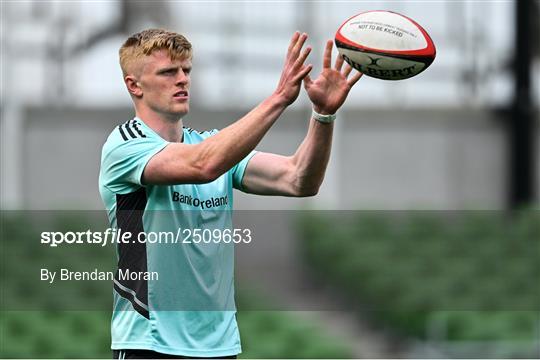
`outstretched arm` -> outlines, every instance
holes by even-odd
[[[168,145],[148,162],[143,173],[143,183],[150,184],[204,183],[212,181],[227,171],[249,154],[255,147],[287,106],[296,100],[300,90],[301,82],[311,69],[313,65],[305,65],[304,63],[311,49],[307,47],[302,51],[307,35],[296,32],[291,39],[281,76],[277,87],[274,93],[246,115],[214,136],[210,137],[199,144],[192,145],[180,143],[173,143]]]
[[[247,192],[265,195],[304,196],[312,196],[316,194],[323,180],[330,154],[333,130],[333,124],[320,122],[312,118],[306,136],[294,155],[288,156],[260,152],[251,159],[247,166],[243,181],[243,189]],[[304,86],[312,103],[314,111],[323,115],[335,114],[347,98],[348,93],[357,81],[361,78],[362,74],[357,72],[348,79],[352,69],[348,64],[343,70],[343,58],[339,55],[332,69],[331,64],[332,40],[328,40],[323,57],[323,68],[321,73],[314,81],[307,75],[304,79]]]

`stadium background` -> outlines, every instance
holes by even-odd
[[[540,184],[538,112],[540,93],[538,1],[526,1],[531,22],[522,40],[530,51],[526,59],[517,55],[516,1],[376,2],[93,2],[1,1],[1,113],[2,305],[0,357],[107,357],[109,312],[101,310],[13,307],[9,297],[35,280],[25,266],[24,250],[37,254],[33,261],[48,261],[33,237],[18,229],[31,227],[15,210],[38,211],[70,210],[73,216],[58,226],[68,229],[85,220],[85,213],[102,209],[97,187],[101,144],[114,125],[132,117],[129,98],[123,87],[116,51],[126,36],[146,27],[164,27],[184,33],[195,47],[191,109],[184,123],[197,129],[224,128],[268,95],[276,85],[289,38],[294,30],[306,31],[315,50],[310,57],[318,72],[323,44],[347,17],[367,9],[390,9],[413,17],[429,31],[437,47],[437,60],[426,72],[411,80],[391,83],[365,77],[357,84],[339,115],[331,161],[320,195],[309,199],[260,198],[236,193],[236,208],[267,218],[278,213],[271,225],[280,232],[269,243],[253,248],[239,247],[237,259],[240,296],[249,310],[239,316],[246,357],[538,357],[540,353],[540,312],[532,306],[513,307],[512,299],[489,309],[483,301],[515,291],[528,288],[527,296],[538,305],[539,228],[537,208]],[[269,133],[258,149],[291,154],[303,137],[311,109],[304,93]],[[443,306],[440,301],[444,290],[436,291],[430,317],[418,307],[387,299],[427,299],[426,291],[446,285],[472,295],[471,302],[461,306]],[[530,59],[530,115],[514,106],[524,93],[514,69]],[[522,122],[525,113],[528,135],[522,138],[529,160],[516,165],[513,124]],[[288,296],[294,310],[252,303],[275,301],[264,290]],[[464,219],[458,238],[443,219],[457,210]],[[329,231],[343,209],[347,218],[360,219],[339,224],[340,234]],[[86,262],[111,263],[111,258],[99,252],[87,255]],[[525,209],[503,228],[496,227],[515,208]],[[463,278],[482,290],[461,289]],[[397,214],[405,214],[405,224],[390,221]],[[442,264],[453,250],[459,261]],[[64,266],[79,258],[54,259]],[[296,291],[308,282],[310,292]],[[492,267],[503,269],[493,279]],[[489,282],[498,285],[485,289],[480,285]],[[516,183],[522,191],[516,197]]]

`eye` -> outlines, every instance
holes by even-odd
[[[183,69],[184,74],[189,75],[191,72],[191,68],[187,68]]]
[[[167,70],[163,70],[158,73],[161,75],[170,76],[174,76],[176,74],[177,70],[175,69],[165,69]]]

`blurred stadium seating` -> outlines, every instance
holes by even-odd
[[[320,280],[347,296],[351,304],[388,328],[405,336],[435,342],[444,342],[443,356],[490,357],[533,357],[538,355],[537,342],[540,329],[540,287],[538,283],[540,276],[540,219],[537,211],[531,210],[510,216],[499,212],[360,212],[308,213],[301,217],[299,225],[305,259]]]

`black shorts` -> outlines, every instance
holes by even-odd
[[[149,350],[133,350],[128,349],[124,350],[113,350],[113,359],[188,359],[192,358],[197,359],[212,359],[212,358],[182,356],[165,354]],[[213,359],[236,359],[238,355],[233,355],[229,356],[219,357],[214,357]]]

